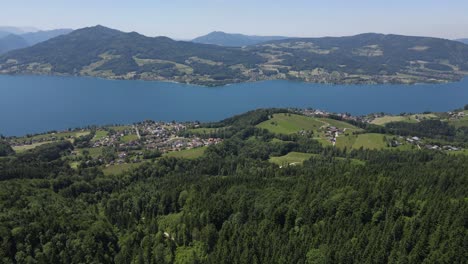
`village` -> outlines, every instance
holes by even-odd
[[[102,135],[92,141],[92,148],[111,148],[117,152],[113,159],[104,159],[100,158],[99,162],[110,165],[130,162],[138,162],[144,159],[157,157],[166,153],[181,151],[204,147],[220,143],[223,140],[219,138],[204,138],[196,136],[186,137],[180,135],[183,132],[198,125],[195,123],[160,122],[148,121],[137,123],[131,126],[122,126],[117,130],[114,128],[102,128],[96,131],[96,135]]]
[[[295,109],[295,111],[303,115],[311,117],[332,117],[347,121],[353,121],[371,124],[378,124],[383,125],[384,123],[375,122],[378,120],[387,118],[387,121],[401,121],[418,122],[429,119],[435,118],[435,115],[431,113],[423,114],[403,114],[395,116],[389,115],[382,113],[376,113],[359,116],[353,116],[348,113],[335,113],[317,109],[312,109]],[[463,150],[463,148],[446,144],[439,144],[429,143],[433,140],[427,140],[421,137],[415,136],[399,136],[395,139],[389,141],[389,147],[398,147],[405,144],[414,146],[420,149],[452,151],[458,151]],[[348,129],[329,125],[321,128],[327,140],[335,147],[338,137],[347,135],[346,130]],[[448,121],[455,121],[453,122],[464,120],[468,115],[465,111],[459,110],[461,111],[451,111],[446,113],[442,113]]]

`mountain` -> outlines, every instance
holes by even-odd
[[[29,46],[28,42],[23,38],[20,36],[12,34],[7,35],[7,36],[0,38],[0,54],[2,54],[15,49],[24,48]]]
[[[58,36],[67,34],[73,31],[72,29],[56,29],[54,30],[40,31],[21,34],[21,37],[25,39],[28,43],[31,46],[36,44],[47,40]]]
[[[212,44],[222,46],[235,47],[239,47],[258,44],[260,43],[275,40],[286,39],[289,37],[277,36],[252,36],[240,34],[232,34],[219,31],[215,31],[203,36],[198,37],[192,40],[192,42],[206,44]]]
[[[18,27],[4,26],[0,26],[0,38],[12,34],[19,35],[32,32],[35,32],[40,31],[36,28],[32,27]]]
[[[71,32],[71,29],[59,29],[53,30],[32,32],[24,33],[19,35],[7,33],[9,34],[0,38],[0,55],[9,51],[23,48],[35,45],[36,44],[61,35],[67,34]]]
[[[0,26],[0,32],[2,32],[10,34],[14,34],[18,35],[23,34],[28,32],[32,32],[36,30],[28,31],[23,28],[7,26]]]
[[[70,34],[57,37],[23,50],[14,51],[0,58],[1,73],[45,73],[96,76],[114,79],[129,79],[168,80],[212,85],[216,85],[234,82],[247,81],[248,77],[241,74],[242,69],[252,68],[256,64],[266,61],[261,56],[236,48],[230,48],[180,41],[175,41],[166,37],[146,37],[135,32],[127,33],[101,26],[95,26],[74,31]],[[16,63],[7,63],[12,61]]]
[[[246,48],[251,52],[264,55],[268,60],[264,68],[270,71],[276,79],[281,72],[287,73],[287,78],[313,82],[344,83],[406,83],[456,81],[468,74],[468,46],[458,42],[444,39],[368,33],[354,36],[314,38],[290,39],[269,42]]]
[[[238,82],[280,79],[312,82],[353,84],[360,83],[421,83],[457,81],[468,74],[468,46],[456,41],[434,38],[376,34],[372,33],[346,37],[304,38],[276,40],[240,48],[172,40],[166,37],[147,37],[134,32],[127,33],[101,26],[96,26],[77,30],[24,49],[12,51],[0,57],[0,74],[46,74],[92,76],[113,79],[163,80],[212,86]]]
[[[463,38],[465,39],[458,39],[455,41],[463,42],[461,43],[468,44],[468,38]]]

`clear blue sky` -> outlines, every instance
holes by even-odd
[[[0,25],[17,26],[33,26],[41,29],[64,28],[78,28],[99,24],[125,31],[136,31],[149,36],[163,35],[180,39],[189,39],[216,30],[238,33],[266,35],[307,36],[336,36],[370,32],[434,36],[446,38],[455,38],[468,37],[468,0],[290,0],[284,1],[266,0],[118,0],[6,0],[0,3]]]

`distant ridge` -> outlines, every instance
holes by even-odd
[[[463,42],[461,43],[468,44],[468,38],[465,38],[461,39],[456,39],[456,41]]]
[[[28,47],[29,45],[27,41],[23,38],[20,36],[12,34],[7,35],[7,36],[0,38],[0,54],[5,53],[12,50]]]
[[[286,39],[290,37],[278,36],[254,36],[239,34],[233,34],[227,33],[220,31],[215,31],[206,35],[198,37],[192,40],[192,42],[206,44],[212,44],[221,46],[234,47],[240,47],[258,44],[264,42],[269,42],[267,41]]]
[[[369,33],[345,37],[299,38],[273,40],[243,47],[231,47],[182,41],[176,41],[166,37],[148,37],[135,32],[128,33],[98,25],[76,30],[68,34],[56,37],[27,48],[12,51],[0,56],[0,74],[46,74],[84,76],[92,76],[112,79],[141,80],[159,80],[215,86],[233,83],[276,79],[335,84],[416,83],[434,83],[457,81],[468,75],[468,45],[456,41],[427,37],[418,37]]]
[[[26,33],[19,35],[27,41],[30,46],[34,45],[36,44],[47,40],[58,36],[67,34],[73,31],[72,29],[53,29],[55,30],[50,30],[31,32]]]
[[[0,55],[9,51],[23,48],[28,47],[55,37],[62,35],[67,34],[73,31],[72,29],[57,29],[53,30],[30,32],[18,34],[9,33],[6,35],[0,33]],[[22,32],[18,30],[13,30],[16,32]]]

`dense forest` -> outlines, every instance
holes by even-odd
[[[79,144],[86,144],[92,135],[84,136],[72,144],[67,141],[46,144],[16,155],[9,146],[0,142],[0,236],[0,263],[468,263],[468,156],[428,150],[392,150],[340,149],[321,145],[309,135],[278,135],[254,126],[272,115],[286,110],[272,109],[255,111],[205,126],[225,128],[217,132],[225,139],[222,143],[208,147],[203,156],[192,160],[156,156],[139,167],[117,175],[104,175],[98,166],[71,168],[66,158]],[[455,132],[435,123],[405,126],[392,124],[384,128],[396,134],[414,130],[441,136],[452,135],[451,140],[458,140]],[[268,157],[282,155],[294,151],[313,154],[300,166],[279,166],[268,162]]]

